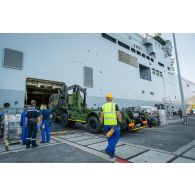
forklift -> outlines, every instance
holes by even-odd
[[[52,118],[54,122],[62,121],[61,122],[64,128],[68,127],[73,128],[75,127],[76,122],[83,124],[87,124],[87,129],[92,133],[98,133],[100,130],[100,125],[99,120],[100,110],[91,109],[87,108],[86,100],[87,92],[85,88],[80,87],[80,86],[75,84],[69,87],[65,87],[64,91],[61,93],[56,94],[52,94],[49,99],[49,107],[52,111]]]

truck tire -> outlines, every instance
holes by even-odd
[[[69,121],[68,123],[68,127],[74,129],[76,125],[76,122],[74,121]]]
[[[90,131],[88,132],[94,133],[98,133],[100,130],[100,125],[98,120],[97,117],[92,116],[88,118],[87,123],[87,129]]]
[[[68,124],[68,114],[64,113],[66,114],[63,114],[61,118],[61,122],[63,127],[66,128]]]
[[[53,112],[52,115],[52,119],[54,123],[57,123],[57,116],[56,112]]]

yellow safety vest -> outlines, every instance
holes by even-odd
[[[111,102],[109,102],[107,103],[102,106],[102,110],[104,115],[104,125],[117,125],[117,119],[116,108],[116,104]]]

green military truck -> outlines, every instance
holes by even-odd
[[[83,124],[87,124],[87,129],[92,133],[97,133],[101,130],[100,125],[99,118],[100,114],[100,110],[96,109],[91,109],[87,108],[86,101],[87,92],[85,88],[80,87],[79,85],[75,85],[68,87],[65,85],[63,92],[56,94],[52,94],[49,99],[49,107],[52,111],[52,117],[54,122],[60,121],[65,129],[67,127],[74,128],[76,121]],[[132,131],[147,127],[157,126],[157,120],[154,116],[150,116],[144,112],[138,112],[136,117],[127,109],[124,111],[122,111],[122,118],[123,122],[120,126],[121,130],[128,130]]]
[[[78,85],[72,85],[74,86],[66,87],[65,85],[65,88],[63,92],[58,94],[52,94],[49,99],[49,107],[52,111],[52,117],[54,122],[62,121],[61,122],[64,128],[65,127],[74,127],[76,122],[82,123],[83,124],[87,124],[87,129],[92,133],[98,133],[100,130],[100,125],[99,120],[100,110],[91,109],[87,108],[86,102],[87,90],[83,88]]]

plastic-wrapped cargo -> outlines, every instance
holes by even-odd
[[[166,110],[159,110],[159,114],[161,125],[163,125],[167,124],[166,117]]]
[[[4,134],[4,116],[3,112],[0,112],[0,138],[3,138]]]
[[[9,142],[10,143],[15,142],[19,142],[21,138],[22,128],[21,130],[20,123],[20,119],[21,115],[19,114],[5,114],[4,125],[4,129],[5,133],[4,134],[4,138],[5,142]]]

